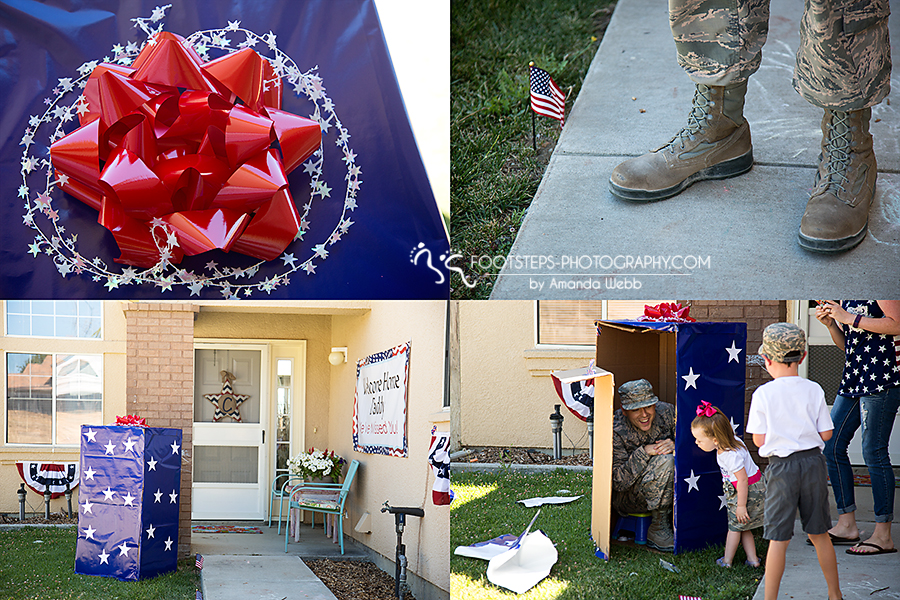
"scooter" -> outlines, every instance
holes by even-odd
[[[405,553],[405,546],[402,541],[402,537],[405,526],[406,519],[406,515],[424,518],[424,509],[416,507],[391,507],[386,500],[381,508],[381,512],[388,512],[394,515],[397,535],[395,582],[395,594],[398,599],[402,600],[409,589],[407,582],[407,559]]]

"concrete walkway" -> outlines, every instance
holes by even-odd
[[[844,600],[900,600],[900,553],[887,554],[875,556],[854,556],[846,554],[847,546],[835,546],[841,590]],[[799,600],[808,599],[825,600],[827,596],[827,587],[816,557],[815,549],[806,543],[807,538],[798,521],[795,525],[794,536],[788,548],[785,572],[779,589],[779,598]],[[874,529],[873,499],[870,487],[858,486],[854,489],[857,507],[856,516],[862,539],[867,539]],[[892,526],[892,539],[900,546],[900,524],[895,522]],[[765,579],[763,578],[752,600],[763,600]],[[832,491],[830,495],[830,510],[833,521],[838,517]]]
[[[288,553],[284,553],[284,530],[277,535],[277,525],[270,528],[264,523],[234,523],[235,524],[260,527],[264,534],[246,534],[226,533],[222,534],[192,533],[192,553],[200,553],[204,558],[202,577],[202,592],[204,600],[293,600],[297,599],[336,600],[334,595],[312,572],[301,559],[366,559],[367,555],[345,536],[344,544],[345,554],[341,556],[339,546],[324,535],[321,524],[314,530],[308,526],[302,526],[299,544],[291,541],[288,546]]]
[[[769,34],[761,68],[750,80],[745,111],[753,137],[755,165],[748,174],[727,180],[699,182],[675,198],[644,204],[621,201],[610,194],[606,185],[612,170],[621,161],[666,143],[686,122],[694,87],[676,62],[666,3],[655,0],[620,0],[511,251],[511,256],[536,258],[508,262],[493,288],[492,299],[685,298],[748,299],[830,297],[851,292],[862,297],[895,297],[900,289],[900,103],[896,92],[900,87],[900,10],[895,5],[891,19],[894,103],[883,102],[874,108],[871,127],[879,169],[875,202],[870,212],[869,234],[857,249],[833,257],[802,251],[797,242],[797,231],[813,181],[819,151],[822,111],[808,104],[790,86],[803,1],[772,0]]]

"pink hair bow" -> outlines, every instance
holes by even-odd
[[[702,415],[708,417],[712,417],[718,410],[709,403],[710,402],[705,401],[701,401],[701,404],[697,407],[696,412],[698,416]]]

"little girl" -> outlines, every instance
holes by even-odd
[[[691,431],[699,448],[705,452],[716,451],[718,464],[722,473],[728,513],[728,533],[726,538],[725,555],[715,562],[721,567],[731,567],[738,545],[742,543],[747,557],[745,564],[755,568],[761,566],[756,550],[752,529],[763,525],[763,516],[766,491],[760,472],[742,441],[736,438],[729,420],[721,411],[703,400],[697,410],[697,415],[691,425]]]

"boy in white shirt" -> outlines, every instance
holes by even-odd
[[[770,541],[766,562],[765,600],[776,600],[785,566],[786,551],[793,533],[795,513],[799,507],[802,527],[815,547],[820,566],[827,582],[829,600],[841,600],[836,557],[828,532],[831,522],[829,511],[826,462],[822,451],[825,442],[832,437],[833,426],[820,385],[798,376],[798,367],[806,355],[806,339],[802,329],[790,323],[775,323],[765,329],[758,353],[764,357],[766,369],[774,380],[759,387],[753,394],[746,431],[752,434],[760,455],[770,458],[766,474],[767,491],[765,509],[764,537]]]

